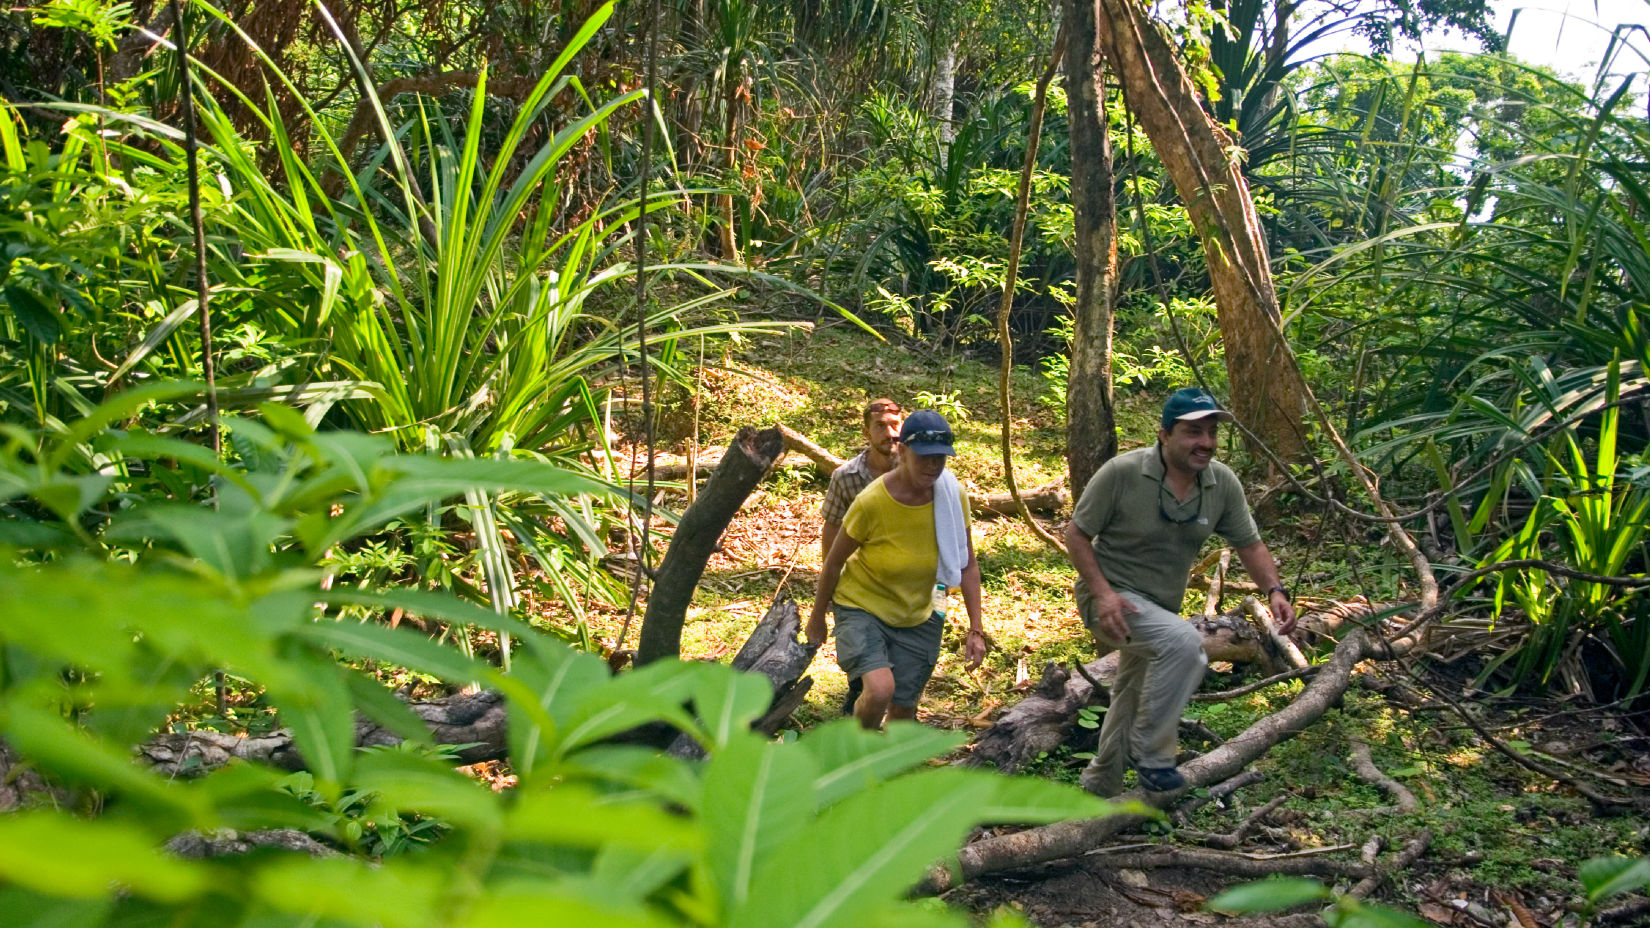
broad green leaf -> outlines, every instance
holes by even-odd
[[[416,812],[444,819],[484,835],[497,834],[503,816],[498,798],[486,787],[460,773],[449,763],[394,749],[377,749],[361,752],[356,761],[352,785],[359,790],[378,792],[378,801],[397,813]]]
[[[324,620],[301,627],[298,631],[299,636],[354,658],[374,660],[432,675],[452,684],[463,684],[491,678],[496,675],[491,667],[410,629],[394,628],[370,622],[338,621]]]
[[[1318,902],[1330,898],[1330,890],[1319,882],[1307,878],[1281,877],[1244,884],[1225,891],[1206,903],[1205,908],[1210,911],[1232,915],[1279,911],[1312,902]]]
[[[264,867],[252,875],[252,891],[256,897],[280,910],[299,915],[317,916],[364,928],[416,928],[441,924],[441,889],[450,883],[452,872],[398,857],[376,865],[346,857],[316,858],[288,857]]]
[[[775,925],[808,928],[859,926],[864,915],[898,898],[921,878],[927,867],[952,851],[978,820],[975,810],[990,796],[989,773],[948,768],[921,771],[852,795],[799,829],[760,864],[751,883],[763,889],[726,914],[726,923],[733,928],[762,928]]]
[[[598,657],[561,646],[519,655],[512,668],[511,678],[520,682],[533,694],[533,703],[542,714],[548,714],[553,728],[532,717],[524,704],[513,702],[509,705],[508,737],[510,741],[512,763],[523,778],[530,776],[541,762],[548,757],[559,728],[564,722],[572,705],[586,693],[604,684],[611,677],[608,668]]]
[[[650,748],[628,745],[598,744],[572,754],[556,767],[557,776],[569,781],[580,779],[603,785],[620,785],[689,808],[698,808],[702,791],[702,783],[697,770],[686,761]]]
[[[695,726],[684,706],[698,680],[707,673],[715,673],[710,665],[667,660],[657,662],[613,678],[598,688],[585,691],[566,714],[557,737],[556,750],[561,754],[649,722],[664,721],[689,731]]]
[[[1077,818],[1096,818],[1113,815],[1136,814],[1161,817],[1162,813],[1140,802],[1116,803],[1102,800],[1074,786],[1033,777],[1003,775],[993,778],[991,795],[977,811],[979,821],[991,823],[1042,823]]]
[[[731,739],[749,731],[751,722],[766,710],[773,697],[772,682],[760,674],[740,672],[721,664],[708,664],[692,690],[695,712],[711,741],[710,748],[714,749],[728,744]]]
[[[613,846],[607,846],[598,850],[588,876],[589,883],[603,893],[603,898],[634,900],[645,899],[687,870],[696,856],[691,852],[676,848],[645,849]]]
[[[1433,923],[1394,909],[1359,902],[1353,910],[1337,923],[1337,928],[1433,928]]]
[[[1650,858],[1599,857],[1586,860],[1578,867],[1578,876],[1585,889],[1589,902],[1596,904],[1623,892],[1632,891],[1650,886]]]
[[[104,923],[112,902],[111,898],[66,898],[34,892],[20,887],[0,887],[0,925],[34,928],[83,928]]]
[[[697,823],[684,817],[667,813],[655,802],[636,800],[630,797],[604,795],[580,784],[568,784],[544,789],[533,789],[518,797],[516,806],[509,812],[504,832],[511,840],[559,846],[588,848],[623,847],[645,850],[666,848],[697,850],[704,846],[704,839]]]
[[[562,886],[546,881],[520,881],[493,888],[478,898],[455,924],[467,928],[503,928],[507,926],[598,926],[605,928],[670,928],[681,923],[637,905],[622,905],[591,899],[583,887]]]
[[[820,806],[829,805],[857,791],[879,783],[956,747],[964,738],[959,734],[941,731],[914,723],[898,722],[890,724],[883,733],[867,732],[854,719],[842,719],[809,732],[798,742],[815,756],[819,771],[815,784],[816,800]]]
[[[809,820],[815,805],[813,784],[816,768],[813,756],[795,744],[770,743],[747,731],[729,741],[705,766],[700,816],[707,839],[707,864],[726,911],[742,906],[753,892],[752,877],[758,865],[769,857],[775,848]]]
[[[25,287],[7,284],[2,290],[17,320],[28,334],[43,344],[52,345],[63,336],[64,328],[57,309],[49,304],[37,294]]]
[[[197,802],[192,792],[161,778],[132,762],[130,744],[114,745],[93,739],[54,712],[13,700],[0,706],[0,733],[24,756],[54,776],[95,787],[109,795],[119,794],[126,802],[139,803],[153,815],[167,814],[171,825],[181,828],[200,819]]]
[[[304,652],[288,654],[287,662],[303,671],[302,686],[270,688],[270,696],[277,708],[281,722],[289,729],[310,771],[315,775],[319,790],[330,798],[336,798],[337,790],[347,781],[355,753],[355,730],[354,707],[342,678],[343,668],[328,657]]]
[[[83,821],[59,812],[33,811],[0,816],[0,880],[48,895],[78,898],[105,898],[123,889],[152,900],[179,902],[206,891],[209,883],[208,874],[198,865],[168,857],[156,850],[156,834],[147,833],[125,823],[109,820]]]
[[[357,708],[362,714],[410,742],[424,744],[431,743],[430,731],[424,720],[412,711],[407,703],[398,698],[378,680],[362,673],[345,673],[345,681]]]

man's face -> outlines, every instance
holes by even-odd
[[[1176,421],[1171,430],[1161,430],[1159,435],[1165,462],[1170,468],[1200,474],[1214,458],[1218,437],[1219,419],[1212,415],[1201,419]]]
[[[864,427],[864,434],[868,446],[884,456],[891,456],[899,434],[901,419],[899,414],[890,409],[874,414]]]

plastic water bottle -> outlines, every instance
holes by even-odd
[[[949,595],[947,586],[942,583],[936,583],[933,592],[931,602],[932,613],[944,619],[948,613]]]

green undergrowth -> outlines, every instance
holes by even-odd
[[[1479,743],[1475,735],[1446,716],[1411,714],[1356,686],[1321,721],[1272,750],[1256,767],[1268,779],[1243,790],[1233,810],[1212,804],[1194,814],[1189,829],[1226,832],[1281,789],[1290,796],[1280,811],[1281,830],[1304,850],[1365,842],[1378,832],[1392,847],[1425,828],[1435,837],[1421,869],[1468,873],[1481,884],[1576,897],[1576,862],[1605,854],[1643,855],[1644,837],[1634,819],[1592,819],[1583,800],[1557,790]],[[977,492],[1003,491],[996,359],[974,359],[874,338],[847,323],[829,322],[775,335],[707,343],[696,403],[684,392],[664,396],[660,447],[683,452],[695,414],[701,446],[721,446],[740,426],[782,422],[845,458],[860,448],[858,413],[866,399],[885,395],[912,409],[939,397],[959,437],[955,473]],[[985,626],[995,645],[980,670],[966,673],[961,663],[961,602],[918,717],[932,727],[981,728],[1022,697],[1048,664],[1092,660],[1093,647],[1072,605],[1070,564],[1017,519],[981,519],[974,530],[982,571]],[[806,613],[817,577],[819,508],[826,480],[810,466],[786,466],[765,480],[730,528],[705,575],[684,632],[683,651],[690,658],[729,660],[775,596],[791,596]],[[1373,528],[1332,520],[1285,492],[1262,512],[1263,532],[1289,584],[1310,601],[1326,602],[1363,595],[1382,602],[1404,597],[1406,572]],[[1028,489],[1064,476],[1064,427],[1054,409],[1035,399],[1047,386],[1028,365],[1014,369],[1012,446],[1018,483]],[[1193,703],[1186,713],[1226,739],[1288,704],[1303,686],[1293,681],[1223,702]],[[1089,756],[1105,707],[1086,709],[1071,741],[1027,765],[1033,775],[1074,783]],[[793,721],[804,730],[838,717],[846,683],[827,647],[810,670],[815,686]],[[1376,764],[1416,793],[1420,809],[1407,815],[1388,810],[1393,800],[1352,772],[1348,751],[1353,739],[1369,741]],[[1151,440],[1164,385],[1118,395],[1119,432],[1125,449]],[[1245,683],[1244,667],[1232,672],[1211,671],[1202,689],[1215,692]],[[591,630],[610,647],[616,640],[620,616],[598,616]],[[1241,471],[1248,465],[1233,435],[1223,435],[1222,457]],[[1043,525],[1058,533],[1070,512],[1043,515]],[[673,491],[661,499],[666,508],[686,506],[685,495]],[[1192,588],[1185,608],[1200,611],[1205,593]],[[1204,752],[1213,746],[1184,737],[1183,748]]]

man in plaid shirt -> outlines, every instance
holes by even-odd
[[[843,520],[850,505],[860,492],[895,466],[897,440],[902,420],[900,405],[886,398],[877,398],[867,403],[862,412],[862,423],[866,446],[860,453],[832,473],[822,507],[823,524],[821,542],[821,556],[823,561],[841,529]],[[843,714],[849,714],[862,688],[861,679],[850,679]]]

